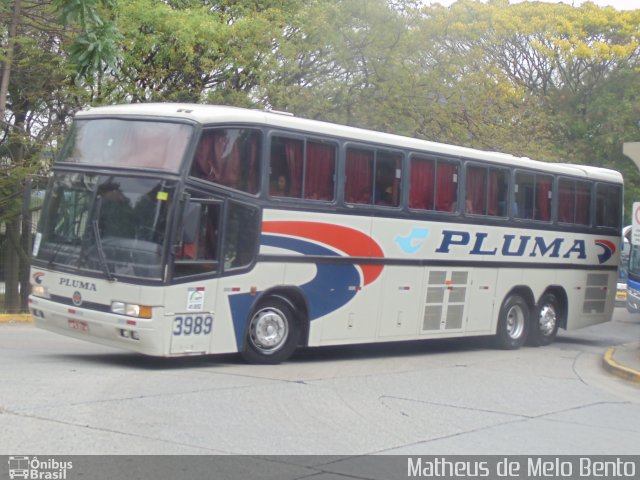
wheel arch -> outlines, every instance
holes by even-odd
[[[534,295],[532,291],[529,286],[523,285],[517,285],[512,288],[508,292],[503,299],[502,304],[508,298],[512,295],[516,294],[520,296],[524,299],[528,306],[531,314],[536,304]]]

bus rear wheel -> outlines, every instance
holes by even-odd
[[[556,296],[550,293],[546,293],[541,299],[536,310],[536,314],[530,327],[529,336],[527,342],[533,346],[542,346],[547,345],[553,342],[557,334],[560,322],[559,313],[559,304]]]
[[[518,349],[523,345],[527,337],[528,332],[530,311],[527,303],[524,298],[517,294],[512,294],[506,298],[501,307],[499,316],[496,337],[497,346],[503,349]]]
[[[249,323],[243,349],[241,353],[246,362],[254,364],[278,364],[288,359],[295,350],[297,346],[300,334],[300,329],[296,320],[293,309],[288,302],[280,298],[272,297],[260,303],[260,304],[251,317]]]

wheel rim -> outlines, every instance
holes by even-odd
[[[509,310],[506,317],[506,332],[509,337],[513,339],[519,339],[523,333],[525,326],[525,315],[523,309],[517,305],[513,305]]]
[[[540,311],[538,322],[540,332],[545,336],[551,335],[555,329],[557,318],[555,309],[552,305],[546,304],[548,305],[544,305]]]
[[[279,350],[284,344],[287,338],[289,330],[287,318],[284,313],[277,309],[271,308],[257,312],[251,320],[250,329],[250,340],[254,347],[265,354],[271,354]]]

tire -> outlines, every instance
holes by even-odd
[[[520,348],[524,343],[527,337],[529,325],[530,310],[526,301],[519,294],[514,294],[507,297],[503,303],[500,310],[496,335],[496,343],[499,348],[511,350]]]
[[[249,320],[242,355],[245,361],[252,364],[278,364],[288,359],[296,349],[300,335],[299,324],[296,320],[292,306],[282,298],[272,297],[260,303]]]
[[[535,312],[535,315],[530,324],[530,329],[527,343],[533,346],[542,346],[547,345],[553,342],[557,334],[560,321],[560,316],[559,303],[555,295],[546,292],[541,299]]]

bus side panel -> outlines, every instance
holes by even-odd
[[[283,284],[285,265],[281,263],[266,263],[257,264],[251,271],[245,274],[221,278],[218,283],[218,291],[216,309],[216,323],[211,349],[214,353],[241,351],[244,345],[244,339],[252,308],[261,300],[267,291]]]
[[[424,268],[412,266],[403,267],[399,266],[384,268],[383,278],[379,280],[382,284],[383,299],[381,296],[378,312],[378,328],[377,337],[381,339],[406,338],[415,338],[418,334],[422,325],[421,317],[424,304],[424,289],[423,284]]]
[[[219,323],[216,318],[216,303],[217,289],[216,280],[206,279],[167,287],[165,291],[165,314],[163,324],[158,327],[165,335],[170,355],[210,354],[212,339],[219,329]]]
[[[596,324],[605,322],[610,320],[612,315],[614,306],[617,280],[617,275],[616,271],[606,272],[599,271],[593,272],[584,271],[577,274],[579,280],[573,283],[573,288],[567,288],[567,293],[569,297],[569,305],[567,323],[567,330],[573,330]]]
[[[495,297],[497,280],[499,274],[499,270],[494,268],[487,268],[485,269],[474,269],[472,272],[472,279],[469,286],[467,311],[466,314],[466,325],[465,332],[468,334],[489,334],[494,332],[495,319],[500,306]]]

